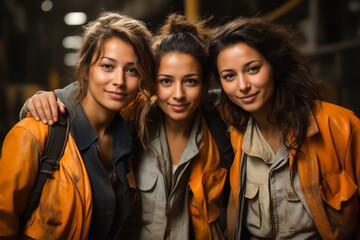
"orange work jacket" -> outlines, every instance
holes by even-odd
[[[222,207],[223,192],[226,178],[227,170],[223,167],[221,165],[219,152],[215,141],[213,138],[203,117],[202,118],[202,136],[203,144],[197,157],[193,160],[188,184],[193,194],[193,198],[189,200],[190,207],[191,219],[196,240],[201,240],[222,239],[222,233],[215,222],[219,217],[221,213]]]
[[[290,158],[289,160],[290,170],[296,163],[303,192],[310,209],[314,222],[319,233],[323,239],[360,239],[360,191],[359,187],[360,181],[360,120],[351,111],[329,103],[317,101],[316,104],[315,114],[310,116],[307,136],[304,143],[301,148],[302,154],[294,150],[290,151]],[[233,196],[231,196],[237,209],[241,154],[243,134],[234,128],[231,132],[231,139],[233,147],[236,152],[234,161],[230,171],[230,183]],[[230,221],[236,221],[236,211],[229,215],[228,210],[228,218]],[[229,235],[233,237],[236,224],[231,224],[233,229],[229,229]]]

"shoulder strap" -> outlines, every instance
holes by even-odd
[[[228,126],[222,119],[218,111],[215,107],[211,109],[204,108],[202,108],[202,112],[206,121],[210,131],[214,139],[219,150],[221,163],[227,170],[227,175],[224,192],[224,204],[228,204],[227,203],[228,196],[230,192],[229,175],[230,168],[233,162],[234,158],[234,153],[232,145],[228,134],[227,133]]]
[[[215,89],[208,92],[207,96],[202,108],[202,113],[205,119],[211,133],[216,143],[220,153],[220,157],[223,165],[229,170],[232,164],[234,157],[234,153],[229,135],[227,131],[228,127],[221,117],[220,114],[214,104],[217,100],[219,96],[221,91]]]
[[[69,131],[69,119],[68,112],[64,114],[59,114],[59,120],[51,126],[49,126],[49,131],[47,140],[45,145],[45,149],[42,157],[39,164],[39,173],[35,185],[31,191],[28,199],[28,203],[21,220],[22,227],[31,217],[33,211],[35,210],[39,203],[42,191],[47,178],[53,178],[53,171],[58,169],[60,160],[64,152],[68,137]]]

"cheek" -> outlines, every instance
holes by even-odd
[[[199,104],[197,105],[200,105],[202,94],[202,88],[198,87],[200,88],[194,89],[193,96],[194,100]]]
[[[169,89],[159,86],[157,86],[156,92],[158,101],[166,101],[168,97],[169,94],[170,96],[169,91],[170,93]]]
[[[268,95],[273,95],[275,86],[274,79],[272,78],[268,78],[262,85],[263,88],[266,89]]]
[[[135,79],[130,79],[127,83],[127,85],[128,91],[132,92],[136,92],[137,93],[139,89],[139,85],[140,79],[138,78],[133,78]]]
[[[231,82],[229,82],[221,80],[221,84],[224,91],[227,95],[232,95],[232,92],[236,91],[236,86],[233,86],[235,85]]]

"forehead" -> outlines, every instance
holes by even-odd
[[[261,53],[258,50],[251,46],[243,42],[239,42],[239,43],[234,44],[226,47],[222,49],[219,53],[219,57],[221,55],[229,57],[236,56],[234,57],[241,56],[259,56],[263,57]]]
[[[95,60],[104,57],[108,57],[112,58],[117,59],[117,60],[122,59],[126,61],[126,59],[133,62],[135,57],[136,57],[134,49],[129,43],[118,37],[112,37],[104,40],[97,50],[94,54],[93,56],[93,60]]]
[[[170,52],[161,57],[159,64],[159,72],[166,72],[173,71],[177,72],[182,71],[190,71],[199,73],[201,70],[201,66],[199,62],[196,58],[189,54],[176,52]]]
[[[256,49],[245,43],[241,42],[230,46],[226,47],[220,51],[218,55],[217,61],[218,67],[219,65],[228,64],[232,64],[230,65],[242,63],[244,64],[250,61],[264,61],[265,59],[263,55]]]

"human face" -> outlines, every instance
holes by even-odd
[[[238,43],[224,49],[219,53],[217,61],[217,66],[222,87],[224,91],[232,102],[253,115],[260,114],[268,115],[272,107],[272,100],[274,92],[274,80],[272,67],[268,61],[255,49],[244,43]]]
[[[103,50],[98,60],[91,67],[89,71],[87,95],[84,100],[86,107],[98,112],[103,110],[107,111],[116,112],[127,106],[134,99],[137,94],[139,81],[140,78],[135,66],[135,55],[133,47],[119,38],[113,37],[104,41]]]
[[[192,120],[197,109],[200,105],[202,89],[201,67],[197,60],[192,55],[180,53],[172,52],[165,55],[161,58],[157,76],[157,101],[159,106],[164,113],[166,119],[178,122],[183,121],[190,121]]]

